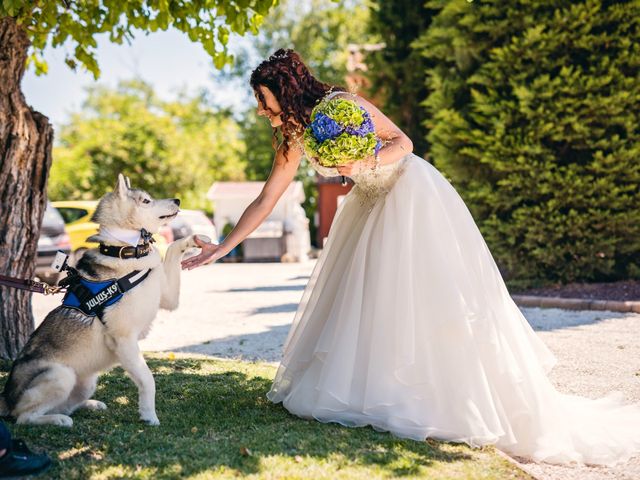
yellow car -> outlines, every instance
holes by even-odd
[[[87,238],[97,233],[99,225],[91,221],[92,216],[97,207],[98,201],[56,201],[51,203],[60,213],[64,219],[66,230],[70,238],[71,248],[74,259],[78,259],[85,250],[98,247],[98,243],[88,242]],[[173,239],[173,235],[170,227],[164,227],[161,231],[153,236],[156,241],[154,245],[163,257],[168,247],[168,245]]]

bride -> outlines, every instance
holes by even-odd
[[[610,464],[623,461],[640,451],[640,405],[625,405],[616,394],[597,400],[559,393],[546,376],[556,359],[534,332],[510,297],[495,263],[466,206],[451,185],[432,165],[413,154],[411,140],[374,106],[359,96],[339,91],[313,77],[297,53],[281,49],[257,67],[251,77],[260,115],[266,116],[285,139],[276,149],[273,168],[261,194],[250,204],[232,232],[220,245],[201,243],[202,254],[182,262],[187,269],[222,258],[251,233],[267,217],[295,175],[301,159],[300,136],[316,103],[328,95],[354,100],[371,114],[377,134],[384,142],[376,166],[373,158],[333,170],[313,165],[321,175],[349,175],[356,184],[340,206],[324,250],[305,291],[286,342],[282,361],[268,397],[297,416],[352,426],[368,426],[420,441],[428,437],[478,446],[492,444],[509,454],[552,463]]]

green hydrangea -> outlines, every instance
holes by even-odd
[[[323,113],[341,125],[347,127],[347,126],[356,127],[362,124],[364,119],[362,110],[360,108],[355,102],[339,98],[323,102],[314,108],[314,113],[321,111]],[[316,116],[312,114],[312,120]]]
[[[304,145],[306,152],[312,156],[321,165],[327,167],[334,167],[349,164],[355,161],[361,160],[374,154],[377,139],[374,133],[372,133],[362,136],[351,135],[345,132],[334,139],[327,140],[319,144],[309,130],[304,132]]]
[[[327,167],[334,167],[349,164],[368,157],[374,155],[378,140],[374,132],[361,136],[344,132],[334,138],[325,140],[319,144],[311,129],[307,128],[304,132],[303,139],[304,147],[307,155],[313,158],[321,165]],[[311,115],[311,121],[314,121],[318,113],[322,113],[344,127],[359,127],[365,119],[363,111],[357,103],[343,99],[334,99],[327,101],[323,101],[314,108]]]

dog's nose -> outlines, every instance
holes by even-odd
[[[180,206],[180,199],[174,198],[173,201],[177,206]]]

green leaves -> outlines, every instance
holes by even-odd
[[[241,51],[232,75],[239,79],[247,76],[247,63],[253,63],[256,57],[266,57],[279,48],[292,48],[299,52],[316,76],[326,83],[343,85],[345,81],[348,52],[348,45],[370,43],[370,36],[366,33],[369,10],[363,2],[320,0],[310,0],[306,2],[297,2],[293,0],[282,0],[276,9],[267,9],[269,1],[255,1],[254,6],[259,15],[254,15],[247,26],[253,34],[260,28],[259,36],[255,40],[251,48]]]
[[[441,1],[428,4],[440,9],[431,26],[415,44],[431,65],[427,72],[432,92],[425,102],[429,116],[431,151],[434,162],[451,180],[468,203],[498,263],[513,283],[524,284],[541,281],[610,280],[637,276],[640,253],[640,67],[640,3],[619,1],[614,6],[598,0],[577,1],[521,0],[511,7],[498,0],[471,4]]]
[[[121,170],[128,173],[134,184],[159,197],[180,197],[187,208],[210,208],[205,195],[214,180],[244,180],[246,147],[241,137],[240,127],[227,112],[215,110],[204,101],[202,94],[194,97],[182,96],[178,101],[164,102],[156,98],[150,86],[139,81],[122,82],[116,90],[103,87],[92,88],[81,112],[74,114],[70,122],[61,129],[58,141],[59,145],[54,149],[52,170],[49,183],[49,196],[54,199],[96,199],[111,190],[113,181]]]
[[[0,11],[0,15],[5,16],[10,16],[14,17],[18,15],[19,12],[26,2],[19,0],[2,0],[1,5]]]
[[[82,65],[97,78],[100,72],[95,56],[96,36],[101,33],[108,33],[110,41],[120,44],[124,40],[133,38],[134,34],[176,28],[188,35],[191,41],[200,43],[211,56],[217,68],[221,68],[233,59],[227,52],[227,43],[231,32],[242,35],[248,31],[256,33],[264,17],[279,1],[275,0],[100,0],[75,1],[55,0],[41,2],[19,0],[0,0],[0,15],[15,16],[24,27],[32,43],[33,49],[31,61],[39,72],[46,72],[46,67],[40,56],[47,45],[56,47],[68,42],[73,53],[65,61],[72,68]]]

